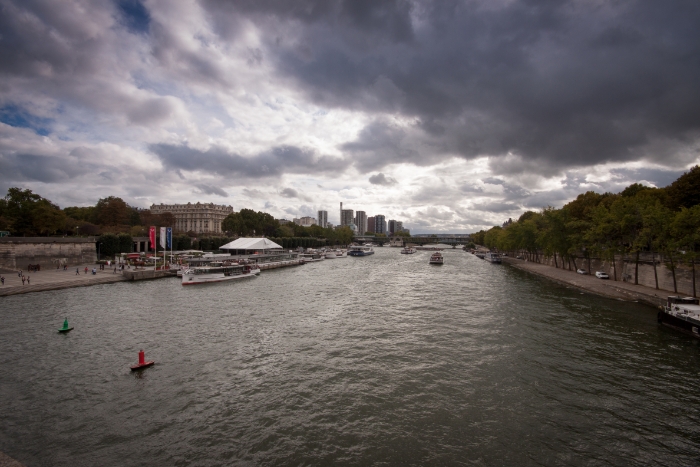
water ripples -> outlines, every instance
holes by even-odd
[[[654,308],[603,299],[536,278],[508,267],[489,264],[461,251],[445,251],[445,266],[428,266],[428,254],[400,255],[396,249],[380,248],[373,257],[341,259],[272,271],[242,283],[183,288],[176,280],[113,284],[3,298],[0,337],[0,449],[30,465],[308,465],[331,464],[360,465],[665,465],[696,464],[700,459],[698,341],[657,327]],[[140,347],[158,364],[140,374],[132,374],[128,368]],[[65,337],[54,332],[66,314],[76,329]]]

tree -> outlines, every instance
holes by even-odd
[[[110,197],[100,199],[95,206],[95,213],[98,225],[117,226],[127,224],[130,218],[130,209],[126,202],[124,202],[120,197],[108,196]]]
[[[673,210],[680,210],[681,207],[690,208],[696,205],[700,204],[700,166],[696,165],[686,172],[669,186],[665,189],[668,195],[668,207]]]
[[[700,253],[700,205],[696,205],[689,209],[683,207],[675,217],[671,225],[671,234],[675,248],[683,251],[683,259],[691,265],[692,277],[693,296],[697,296],[696,285],[695,263],[697,258]]]

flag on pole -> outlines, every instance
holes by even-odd
[[[172,249],[172,227],[168,227],[166,230],[166,244],[167,249]]]
[[[166,227],[160,227],[160,245],[164,250],[166,247]]]
[[[149,230],[149,239],[151,248],[156,249],[156,228],[155,226],[151,226]]]

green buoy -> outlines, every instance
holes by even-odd
[[[63,328],[59,329],[58,332],[61,333],[67,333],[72,330],[73,330],[73,327],[69,327],[68,320],[67,318],[66,318],[63,324]]]

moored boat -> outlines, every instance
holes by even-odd
[[[305,263],[321,261],[325,260],[326,258],[325,254],[320,252],[315,251],[312,251],[308,252],[299,254],[299,258],[303,260]]]
[[[225,265],[221,263],[213,263],[207,266],[201,266],[184,269],[182,275],[182,285],[189,285],[228,281],[250,277],[254,277],[260,273],[260,270],[256,264],[237,264]]]
[[[416,253],[417,250],[415,248],[409,247],[405,247],[399,252],[402,254],[412,254]]]
[[[444,259],[443,255],[439,252],[436,252],[431,255],[429,262],[429,264],[441,265],[444,264]]]
[[[698,298],[690,297],[668,296],[667,302],[662,311],[658,311],[657,318],[658,322],[665,325],[700,339],[700,301]]]
[[[374,249],[370,246],[363,245],[359,246],[351,246],[349,250],[348,251],[348,255],[351,256],[366,256],[374,254]]]
[[[485,253],[483,259],[492,263],[496,263],[500,264],[502,262],[501,257],[498,253],[488,252],[489,253]]]

